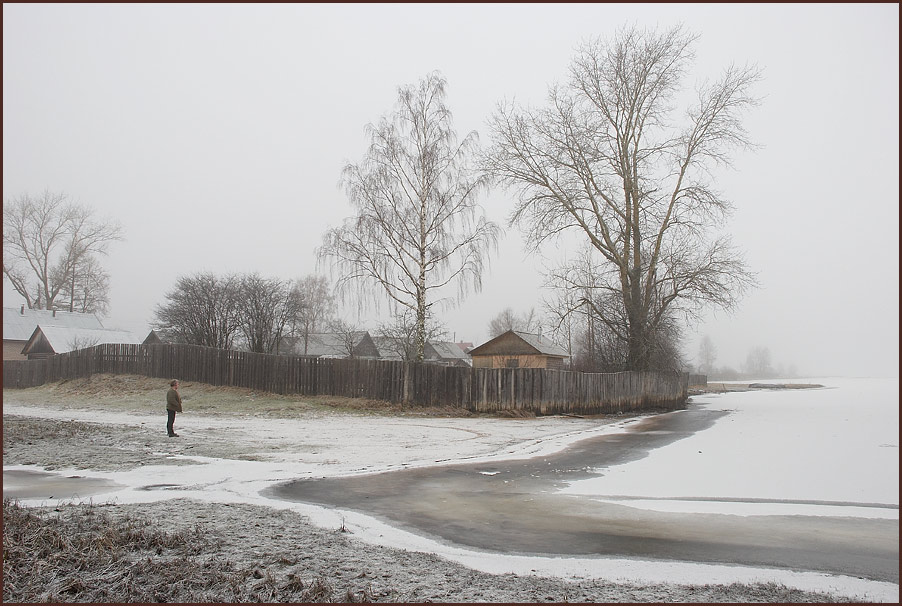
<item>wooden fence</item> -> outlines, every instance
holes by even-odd
[[[684,407],[688,394],[688,373],[628,372],[606,374],[523,368],[488,369],[369,359],[329,359],[260,354],[180,344],[104,344],[39,360],[8,360],[3,362],[3,388],[24,388],[97,374],[131,374],[204,383],[217,386],[234,386],[281,394],[324,395],[367,398],[423,406],[453,406],[481,412],[508,410],[530,411],[539,414],[583,414],[610,413],[651,409],[675,409]]]

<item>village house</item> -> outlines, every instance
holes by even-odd
[[[424,362],[452,366],[470,366],[469,357],[456,343],[440,341],[427,341],[424,350]],[[379,352],[379,359],[399,361],[404,360],[404,345],[394,338],[382,336],[373,338]]]
[[[310,333],[305,343],[304,337],[291,337],[283,339],[280,352],[284,354],[323,358],[355,358],[376,359],[380,358],[380,353],[368,331],[356,331],[348,334],[340,333]]]
[[[101,344],[137,344],[160,343],[159,339],[153,330],[145,336],[129,331],[123,330],[99,328],[85,328],[49,325],[45,326],[38,325],[22,349],[22,354],[30,360],[47,358],[54,355],[95,346]]]
[[[27,355],[23,354],[22,350],[34,333],[36,328],[39,324],[45,327],[54,326],[65,327],[75,329],[100,329],[104,328],[99,318],[93,314],[52,310],[43,310],[27,309],[23,304],[20,308],[3,308],[3,360],[20,360],[27,359]]]
[[[457,343],[441,341],[427,341],[424,353],[424,361],[449,366],[470,366],[470,356],[465,353]]]
[[[543,336],[511,330],[500,335],[472,349],[469,353],[474,368],[529,368],[562,369],[569,356],[568,352]]]

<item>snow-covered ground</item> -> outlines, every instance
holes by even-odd
[[[899,584],[810,572],[618,558],[567,558],[511,556],[463,549],[402,531],[363,514],[265,498],[259,491],[273,484],[295,478],[338,476],[440,464],[528,457],[555,451],[583,438],[626,430],[635,419],[602,424],[594,420],[558,417],[527,420],[495,419],[400,419],[367,417],[283,419],[275,426],[270,418],[219,419],[192,415],[187,407],[176,423],[182,438],[166,445],[178,444],[182,451],[149,455],[191,458],[197,466],[148,465],[116,471],[54,470],[61,476],[75,474],[115,482],[117,486],[94,494],[93,500],[132,503],[186,497],[204,501],[247,503],[297,511],[327,529],[343,525],[364,541],[417,551],[431,552],[486,572],[668,583],[718,583],[772,581],[806,590],[835,592],[869,601],[899,601]],[[752,515],[774,514],[829,515],[898,519],[899,379],[819,379],[792,380],[825,385],[825,389],[736,392],[695,396],[691,407],[730,411],[708,428],[651,452],[646,458],[599,470],[599,477],[571,483],[562,492],[649,509]],[[162,432],[162,414],[120,414],[72,408],[59,410],[4,401],[4,413],[152,427]],[[192,456],[192,440],[200,448],[211,440],[257,445],[261,455],[253,460]],[[27,466],[5,466],[5,470],[34,468]]]

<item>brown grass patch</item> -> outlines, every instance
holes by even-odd
[[[203,555],[218,552],[219,540],[198,526],[177,532],[163,532],[150,520],[130,517],[114,520],[100,508],[90,505],[67,506],[38,510],[21,507],[16,503],[4,498],[3,507],[3,602],[311,602],[360,601],[366,594],[340,596],[336,601],[331,587],[323,577],[305,581],[299,571],[291,574],[287,582],[281,582],[272,575],[253,566],[239,566],[221,558]]]
[[[331,413],[390,416],[447,417],[497,416],[510,417],[535,417],[534,413],[520,413],[516,411],[503,411],[497,414],[475,413],[460,407],[434,407],[412,406],[372,399],[329,396],[282,395],[239,387],[217,386],[182,380],[180,390],[186,411],[190,410],[213,414],[262,414],[268,416],[294,418],[310,414]],[[5,390],[4,396],[21,403],[50,403],[77,408],[94,408],[100,404],[107,410],[130,411],[147,411],[155,407],[161,409],[165,408],[165,395],[169,388],[169,380],[135,375],[98,374],[92,377],[67,380],[27,389]]]

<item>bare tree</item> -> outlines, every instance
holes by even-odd
[[[68,311],[72,312],[106,314],[109,310],[109,275],[100,265],[95,256],[84,257],[77,265],[75,270],[60,290],[58,299],[60,302],[68,300]]]
[[[748,376],[755,378],[765,378],[773,376],[775,373],[772,364],[771,353],[768,347],[759,346],[751,349],[748,354],[743,369]]]
[[[321,331],[330,321],[334,314],[334,299],[331,294],[328,280],[323,276],[309,275],[295,281],[292,288],[298,300],[296,315],[292,318],[290,334],[299,338],[303,343],[303,354],[306,355],[308,351],[310,335]]]
[[[699,370],[703,373],[710,374],[714,367],[714,363],[717,358],[717,350],[713,342],[709,336],[705,335],[700,342],[698,358],[699,362]]]
[[[330,331],[337,336],[341,354],[349,358],[357,358],[357,351],[356,347],[358,343],[361,330],[359,326],[351,322],[338,318],[334,318],[329,324]]]
[[[180,277],[173,290],[166,294],[167,303],[157,306],[155,313],[156,319],[155,325],[166,337],[175,341],[224,349],[231,349],[239,332],[240,324],[237,301],[239,294],[240,279],[233,275],[219,277],[211,273],[199,273],[194,275]]]
[[[236,308],[239,330],[243,337],[244,343],[249,351],[257,353],[279,353],[279,347],[283,338],[286,334],[292,320],[297,317],[300,310],[301,300],[298,289],[292,288],[291,282],[262,277],[257,273],[242,275],[238,281],[238,296],[236,300]]]
[[[379,336],[388,341],[390,350],[397,354],[403,361],[417,361],[417,345],[416,341],[417,331],[416,318],[410,310],[405,309],[394,315],[390,323],[381,325],[379,329]],[[446,334],[446,329],[429,316],[426,322],[426,341],[443,338]]]
[[[472,171],[469,165],[477,144],[475,131],[458,143],[445,97],[446,80],[434,72],[414,86],[400,87],[395,113],[368,127],[370,146],[362,163],[346,165],[342,181],[358,215],[326,233],[317,254],[321,260],[329,259],[340,273],[336,287],[346,298],[354,288],[360,303],[376,292],[385,294],[393,308],[409,309],[415,315],[417,360],[423,360],[428,318],[435,303],[452,303],[447,290],[457,288],[456,301],[460,301],[471,286],[479,291],[488,251],[496,247],[500,228],[485,218],[476,200],[486,183],[485,177]]]
[[[45,191],[38,197],[25,194],[6,202],[3,211],[3,272],[15,290],[24,298],[28,307],[34,309],[75,309],[77,304],[74,297],[79,288],[90,285],[94,291],[89,297],[82,297],[80,306],[87,311],[96,313],[104,311],[107,298],[108,280],[98,280],[97,266],[96,255],[106,254],[110,242],[121,240],[121,226],[109,220],[95,221],[90,209],[69,201],[67,194]],[[64,289],[69,295],[69,300],[63,303],[56,299]]]
[[[717,81],[698,86],[697,97],[681,123],[671,113],[692,55],[691,47],[697,38],[677,27],[662,33],[624,29],[610,42],[594,41],[581,47],[571,65],[569,84],[552,88],[545,109],[519,109],[509,104],[500,106],[490,121],[495,143],[485,159],[485,168],[504,185],[518,189],[520,196],[510,221],[523,227],[534,248],[565,231],[576,231],[590,244],[597,259],[594,289],[616,297],[622,325],[616,328],[599,309],[594,312],[616,334],[626,341],[629,369],[650,369],[657,333],[679,312],[694,318],[706,304],[732,310],[746,289],[755,284],[754,276],[726,237],[709,238],[709,232],[730,213],[730,205],[710,184],[710,169],[731,163],[730,149],[751,147],[739,118],[743,112],[757,103],[749,90],[760,77],[756,69],[729,67]],[[590,297],[584,303],[610,302],[610,297]]]
[[[580,319],[577,314],[567,311],[573,308],[573,302],[568,291],[559,291],[550,297],[543,299],[543,309],[550,322],[549,333],[553,341],[559,343],[568,353],[572,359],[574,348],[574,339],[577,333]]]
[[[93,347],[99,344],[99,337],[72,336],[67,343],[70,351],[74,351]]]
[[[494,318],[489,322],[489,333],[491,338],[496,337],[510,330],[515,330],[534,334],[539,331],[540,323],[533,308],[519,316],[509,307],[503,310]]]

